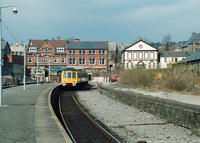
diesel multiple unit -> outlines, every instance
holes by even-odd
[[[62,86],[76,86],[78,84],[84,83],[88,83],[89,80],[88,73],[86,73],[86,72],[73,69],[69,69],[67,70],[63,70],[61,73],[61,82]]]

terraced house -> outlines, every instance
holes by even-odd
[[[69,67],[89,72],[102,72],[107,71],[108,67],[108,41],[78,41],[80,40],[76,39],[73,41],[64,40],[60,40],[60,37],[57,37],[57,40],[30,40],[27,52],[27,67],[30,71],[30,74],[32,78],[36,79],[36,77],[39,77],[39,80],[44,80],[48,81],[57,80],[58,73],[56,72],[63,68]]]
[[[57,71],[51,69],[62,68],[60,67],[66,68],[67,62],[66,46],[67,42],[66,40],[60,40],[60,37],[57,37],[57,40],[47,40],[49,39],[43,40],[29,40],[29,44],[27,52],[27,68],[30,69],[30,74],[32,78],[40,77],[39,78],[39,80],[44,80],[49,81],[49,79],[54,80],[57,78]]]
[[[68,41],[67,44],[67,54],[68,60],[67,65],[68,67],[72,67],[78,69],[82,69],[87,72],[95,72],[93,71],[102,72],[107,71],[108,67],[108,41],[79,41],[79,39],[75,39],[75,41]]]

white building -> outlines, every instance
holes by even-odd
[[[174,64],[180,61],[188,56],[187,53],[188,52],[182,51],[162,51],[160,54],[160,68],[170,68],[172,64]]]
[[[11,55],[25,56],[24,55],[24,45],[20,43],[16,43],[10,46],[11,51]]]
[[[158,50],[154,47],[145,42],[140,39],[134,43],[126,48],[122,51],[122,60],[124,69],[129,69],[137,67],[143,67],[147,69],[153,69],[157,68],[158,64]]]

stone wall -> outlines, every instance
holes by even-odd
[[[112,88],[106,87],[101,84],[98,84],[98,91],[102,94],[107,96],[108,97],[124,104],[126,104],[137,109],[141,111],[146,112],[161,118],[167,121],[168,122],[170,122],[193,129],[200,129],[200,106],[198,106],[171,101],[152,97],[139,94],[136,94],[123,91],[115,90]]]

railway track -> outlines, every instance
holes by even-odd
[[[101,142],[105,143],[109,143],[114,142],[119,143],[121,142],[108,132],[95,121],[80,107],[73,96],[73,91],[64,91],[61,95],[59,99],[59,108],[63,122],[64,125],[73,142],[82,143],[101,143]]]

